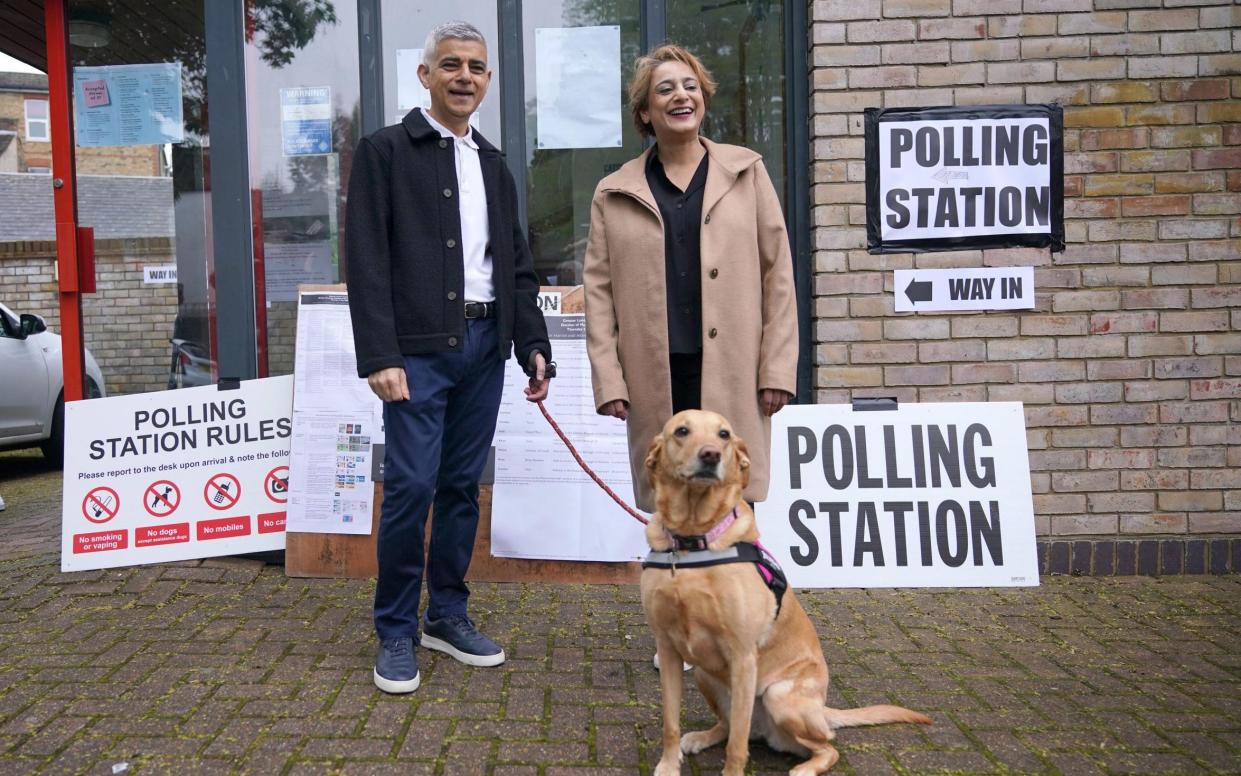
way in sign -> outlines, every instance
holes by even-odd
[[[899,269],[894,271],[895,308],[898,312],[919,312],[945,310],[1030,309],[1035,305],[1034,267],[983,268]]]
[[[995,285],[996,277],[959,277],[948,279],[949,294],[951,300],[987,300],[992,299]],[[1002,299],[1020,298],[1022,294],[1022,278],[1000,276],[1000,291]]]

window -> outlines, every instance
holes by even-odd
[[[50,141],[50,126],[47,100],[25,100],[26,137],[27,141],[39,141],[46,142]]]

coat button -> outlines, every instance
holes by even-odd
[[[444,197],[449,198],[453,197],[452,196],[452,190],[449,188],[445,188],[442,193]]]
[[[446,139],[441,138],[438,143],[439,147],[442,148],[446,148],[448,144]]]
[[[450,301],[455,301],[457,297],[456,291],[449,291],[447,294],[447,299]]]
[[[458,342],[458,338],[454,336],[448,337],[448,343],[450,347],[456,347]]]
[[[708,334],[710,338],[716,338],[717,334],[718,333],[716,328],[711,328]]]
[[[713,279],[717,278],[719,273],[718,268],[714,268],[710,270],[709,277]]]
[[[709,213],[705,218],[705,219],[704,223],[709,224],[711,220],[711,217]]]
[[[456,240],[451,238],[446,241],[446,246],[451,249],[456,247]]]

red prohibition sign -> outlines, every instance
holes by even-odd
[[[179,488],[176,484],[168,480],[159,480],[147,487],[143,497],[143,505],[147,512],[155,517],[165,517],[171,515],[179,506],[181,495]]]
[[[288,499],[289,475],[289,466],[278,466],[266,475],[264,486],[266,495],[275,503],[286,503]]]
[[[217,510],[227,510],[235,506],[240,497],[241,491],[240,484],[236,477],[227,473],[218,473],[209,478],[204,487],[204,498],[208,506]]]
[[[83,501],[82,508],[83,513],[88,521],[98,524],[106,523],[114,517],[119,510],[120,501],[116,491],[107,487],[97,487],[88,492]]]

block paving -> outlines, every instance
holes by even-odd
[[[650,664],[653,646],[634,586],[475,584],[471,609],[482,627],[505,646],[510,659],[500,668],[475,669],[420,649],[423,687],[411,697],[386,697],[371,685],[370,581],[287,579],[281,567],[241,557],[66,574],[59,573],[60,474],[45,471],[37,452],[0,455],[0,492],[9,504],[0,521],[0,773],[126,773],[401,774],[536,776],[649,774],[657,758],[660,718],[657,674]],[[798,593],[817,625],[833,676],[832,705],[896,702],[931,714],[936,724],[845,730],[838,735],[839,774],[1220,774],[1241,773],[1241,575],[1167,577],[1044,577],[1042,587],[1021,589],[825,590]],[[784,774],[795,760],[754,744],[751,773]],[[689,690],[685,714],[687,730],[707,726],[710,715],[695,688]],[[719,773],[723,754],[717,749],[685,760],[686,774]]]

